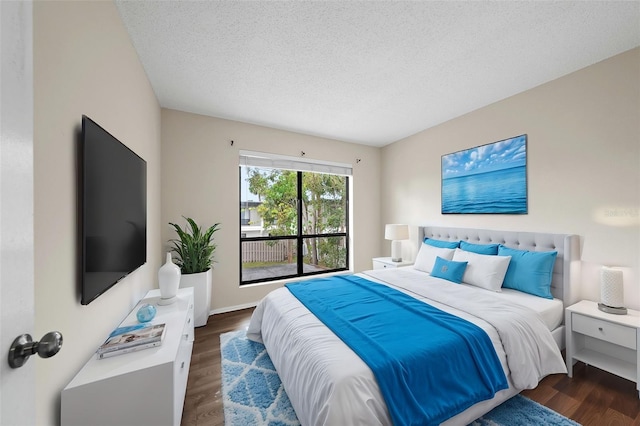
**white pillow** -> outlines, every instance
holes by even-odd
[[[433,267],[438,256],[447,260],[452,260],[454,253],[454,249],[441,248],[435,247],[422,243],[419,251],[416,257],[413,267],[418,270],[431,273]]]
[[[500,292],[505,275],[512,256],[484,255],[466,251],[460,249],[456,249],[452,259],[454,261],[464,261],[468,262],[467,267],[463,276],[463,282],[486,289],[493,291]]]

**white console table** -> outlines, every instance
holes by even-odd
[[[159,290],[150,290],[119,326],[138,324],[136,313],[141,305],[147,303],[155,305],[157,310],[156,316],[151,322],[155,324],[166,323],[165,338],[160,346],[98,360],[95,354],[62,392],[61,403],[61,425],[180,425],[194,338],[194,306],[193,289],[179,289],[177,302],[163,306],[156,305],[161,296]]]

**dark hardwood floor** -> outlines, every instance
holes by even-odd
[[[574,369],[574,377],[570,379],[565,375],[554,375],[546,377],[536,389],[525,391],[522,394],[585,426],[630,425],[640,426],[640,402],[634,383],[578,362]],[[248,324],[253,308],[211,316],[206,326],[196,329],[194,346],[183,413],[182,426],[211,426],[224,425],[221,386],[220,334],[245,328]]]

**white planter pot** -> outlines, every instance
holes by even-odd
[[[180,280],[180,288],[188,288],[190,287],[194,289],[194,325],[198,327],[206,325],[210,312],[211,296],[212,272],[210,268],[208,271],[194,274],[182,274]]]
[[[158,277],[159,287],[161,294],[161,298],[159,302],[160,305],[166,305],[174,303],[177,299],[176,296],[181,278],[181,269],[175,264],[172,261],[171,253],[166,253],[166,263],[162,265],[158,272]]]

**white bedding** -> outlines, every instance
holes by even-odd
[[[564,319],[564,309],[562,300],[558,299],[547,299],[521,292],[517,290],[506,288],[502,288],[501,292],[495,294],[495,296],[527,307],[537,313],[551,332],[562,324]]]
[[[256,307],[247,332],[248,338],[264,343],[301,423],[305,425],[387,425],[391,423],[386,407],[373,374],[366,364],[297,300],[285,287],[269,293]],[[508,302],[509,296],[496,296],[501,294],[473,287],[457,285],[409,268],[369,271],[359,275],[371,280],[385,283],[422,300],[426,299],[426,293],[441,302],[430,299],[428,303],[438,308],[461,317],[481,327],[490,337],[510,385],[509,389],[498,392],[493,399],[479,403],[449,420],[444,424],[466,424],[488,411],[524,388],[536,387],[539,379],[548,374],[566,372],[564,363],[547,327],[536,313],[516,303]],[[517,320],[505,321],[520,324],[523,316],[531,318],[537,333],[544,335],[539,350],[526,350],[536,339],[520,329],[513,331],[503,329],[499,332],[493,325],[471,313],[478,309],[484,311],[514,312]],[[510,351],[508,363],[505,348]],[[461,301],[463,306],[455,307]],[[495,323],[497,318],[489,318]]]

